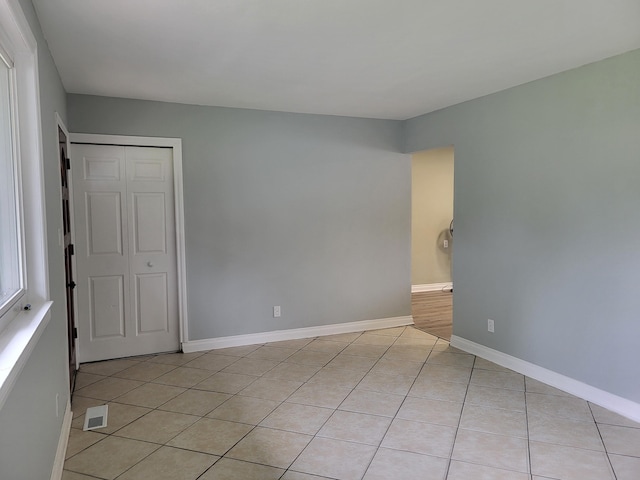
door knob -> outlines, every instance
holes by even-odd
[[[154,266],[153,262],[149,261],[148,260],[147,265],[148,267],[152,267]]]

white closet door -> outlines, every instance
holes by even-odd
[[[79,351],[80,362],[84,362],[175,350],[179,349],[179,338],[172,151],[166,148],[132,147],[74,144],[71,148],[72,171],[76,222],[76,245]]]

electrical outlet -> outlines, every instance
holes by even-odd
[[[449,242],[446,238],[443,242],[443,246],[445,249],[449,247]]]
[[[273,317],[276,318],[280,317],[281,315],[281,307],[279,306],[274,306],[273,309]]]
[[[494,320],[490,319],[488,319],[488,322],[487,327],[489,332],[494,333]]]

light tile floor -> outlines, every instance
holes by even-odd
[[[174,480],[276,479],[289,480],[376,480],[380,479],[515,480],[640,480],[640,425],[571,395],[451,347],[444,341],[409,326],[388,329],[232,348],[189,354],[170,354],[124,359],[81,365],[73,401],[74,418],[68,446],[63,479]],[[86,433],[82,429],[86,407],[109,404],[108,427]]]

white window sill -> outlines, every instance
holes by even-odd
[[[49,301],[33,306],[30,311],[23,311],[0,332],[0,407],[1,409],[22,369],[26,363],[46,326],[50,318],[49,311],[53,302]]]

